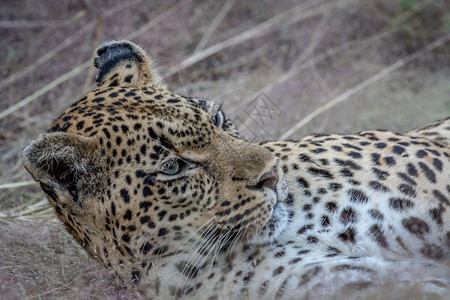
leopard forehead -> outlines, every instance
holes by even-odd
[[[183,96],[170,92],[165,86],[154,84],[148,84],[140,87],[120,86],[101,87],[87,94],[72,105],[58,118],[49,126],[49,132],[63,132],[75,134],[98,140],[102,148],[101,155],[105,157],[107,153],[121,165],[124,158],[130,163],[130,155],[137,157],[141,155],[145,156],[145,148],[155,149],[157,153],[170,151],[173,156],[181,155],[185,158],[196,159],[207,159],[208,155],[201,154],[208,150],[204,148],[217,140],[217,134],[227,133],[228,136],[238,137],[235,127],[218,105],[205,99]],[[118,153],[122,155],[122,159],[117,159]],[[155,165],[155,161],[150,164]]]
[[[49,132],[72,132],[86,137],[103,136],[109,140],[108,131],[119,133],[125,136],[128,134],[137,132],[145,126],[150,131],[165,131],[167,135],[174,136],[179,140],[187,137],[191,137],[201,134],[205,137],[213,130],[214,125],[211,119],[216,112],[215,105],[205,100],[189,97],[185,97],[172,93],[161,86],[145,86],[141,87],[116,87],[100,88],[89,93],[71,106],[50,126]]]

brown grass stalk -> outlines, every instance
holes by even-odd
[[[208,27],[206,31],[197,45],[194,51],[194,53],[204,48],[217,28],[223,20],[233,6],[236,0],[227,0],[213,20]]]
[[[228,111],[232,113],[241,109],[247,105],[261,93],[266,93],[297,75],[302,71],[315,65],[320,62],[344,51],[348,54],[355,54],[360,53],[365,49],[374,43],[393,34],[401,29],[401,25],[417,13],[414,11],[406,11],[398,16],[392,21],[387,29],[373,35],[361,41],[352,42],[332,48],[306,61],[305,60],[306,54],[312,54],[314,51],[304,51],[300,57],[295,62],[289,71],[284,74],[277,80],[269,84],[249,97],[228,108]],[[427,1],[422,4],[421,8],[425,7],[432,2],[431,1]],[[307,49],[311,48],[312,42],[311,42]]]
[[[370,86],[414,60],[420,57],[436,48],[441,46],[450,41],[450,33],[441,37],[419,50],[408,56],[398,60],[393,64],[383,69],[379,72],[363,81],[362,82],[322,105],[298,122],[282,135],[278,139],[286,139],[289,137],[299,129],[308,123],[313,119],[338,104],[348,99],[360,91]]]
[[[281,13],[241,33],[226,40],[209,47],[199,52],[195,52],[176,65],[169,67],[162,77],[166,78],[206,58],[227,48],[231,47],[249,40],[257,38],[293,24],[322,14],[331,11],[337,7],[354,1],[354,0],[322,1],[317,5],[318,1],[312,0],[307,2],[300,4]]]
[[[23,182],[8,183],[0,184],[0,190],[3,189],[10,189],[15,188],[32,185],[36,185],[38,183],[34,181],[21,181]]]
[[[94,26],[96,22],[92,21],[83,26],[72,35],[66,39],[57,46],[43,56],[39,58],[33,63],[15,73],[12,74],[2,81],[0,83],[0,89],[9,84],[21,78],[27,74],[34,71],[36,69],[53,58],[59,53],[81,37],[84,37],[88,31],[90,31]],[[117,5],[105,11],[100,17],[103,19],[110,17],[124,9],[138,3],[140,1],[133,1],[129,2],[124,2]]]
[[[8,116],[17,110],[37,99],[59,85],[75,76],[91,65],[91,61],[90,59],[75,67],[75,68],[70,71],[64,74],[51,82],[15,104],[9,107],[5,110],[0,113],[0,120]],[[184,6],[187,2],[181,2],[174,5],[166,11],[155,18],[130,34],[124,38],[128,39],[132,39],[142,34],[156,25],[171,14],[172,14],[183,4]]]

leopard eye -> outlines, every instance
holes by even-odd
[[[169,161],[168,161],[162,165],[159,171],[160,172],[166,175],[171,175],[169,176],[175,175],[182,171],[182,166],[179,160],[178,159],[174,159]]]
[[[214,115],[213,115],[211,119],[215,126],[220,127],[218,128],[222,127],[223,119],[224,119],[223,115],[221,111],[218,112]]]

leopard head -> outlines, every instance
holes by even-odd
[[[286,195],[283,186],[282,173],[276,157],[266,149],[240,138],[232,123],[218,106],[206,100],[178,95],[169,91],[161,81],[148,55],[139,47],[128,41],[106,43],[98,49],[94,64],[100,70],[97,78],[98,88],[79,99],[51,124],[49,129],[23,151],[24,165],[47,195],[57,215],[71,234],[93,256],[100,259],[106,264],[121,269],[126,262],[139,263],[139,268],[133,266],[131,273],[134,279],[159,258],[174,255],[191,247],[193,242],[213,243],[224,247],[234,241],[244,240],[256,243],[267,243],[274,239],[285,224],[281,219],[286,214],[281,201]]]

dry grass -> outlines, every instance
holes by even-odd
[[[339,0],[265,1],[142,1],[136,0],[68,1],[23,1],[5,0],[0,8],[0,31],[3,54],[0,59],[0,196],[0,294],[4,299],[37,298],[130,298],[138,293],[115,279],[112,273],[92,261],[67,235],[48,208],[43,194],[23,168],[19,158],[22,149],[46,127],[52,119],[92,86],[93,71],[90,62],[93,50],[103,40],[129,38],[139,44],[155,58],[169,86],[177,92],[194,96],[201,95],[220,102],[241,127],[243,134],[253,139],[274,139],[288,132],[291,138],[315,132],[354,132],[371,128],[380,128],[404,131],[450,114],[450,42],[450,4],[444,0]],[[264,100],[268,106],[263,118],[255,116],[255,110]]]

